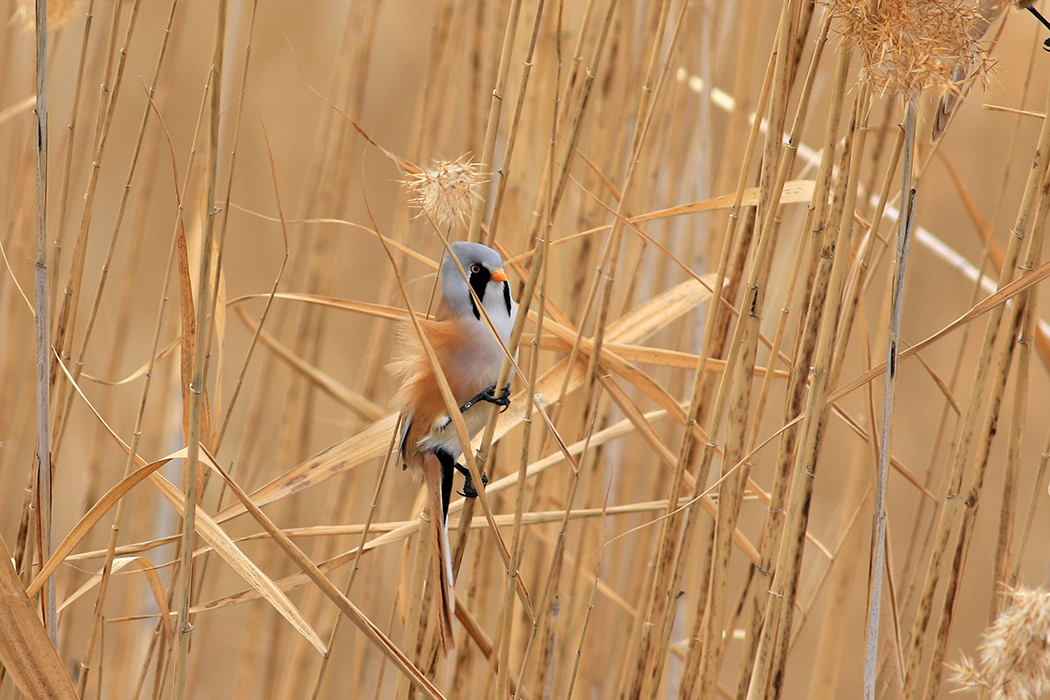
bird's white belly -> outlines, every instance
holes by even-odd
[[[422,451],[433,451],[440,450],[448,453],[456,457],[462,453],[461,444],[454,426],[448,416],[444,415],[436,421],[426,436],[419,441],[418,448]],[[488,403],[480,402],[461,414],[466,425],[468,436],[472,438],[483,428],[488,418]]]

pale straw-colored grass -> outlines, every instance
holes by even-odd
[[[0,461],[0,549],[14,565],[1,570],[0,697],[166,698],[679,698],[948,697],[944,662],[957,658],[963,690],[1011,698],[1046,696],[1045,598],[1050,344],[1038,294],[1050,272],[1040,245],[1050,208],[1050,127],[1040,115],[1050,81],[1040,30],[1025,12],[956,0],[894,2],[537,0],[322,3],[82,1],[48,23],[49,267],[36,300],[32,47],[21,0],[0,0]],[[456,577],[455,651],[441,653],[425,498],[390,456],[398,430],[389,365],[398,326],[435,311],[436,266],[449,241],[471,238],[499,249],[522,311],[507,351],[519,348],[510,409],[493,417],[462,461],[490,481],[480,499],[453,499],[449,519]],[[39,432],[52,448],[54,508],[38,508],[35,450]],[[49,309],[53,370],[37,383],[33,309]],[[37,421],[37,387],[51,397],[50,427]],[[908,227],[915,234],[905,272],[895,247]],[[954,102],[950,122],[933,116],[945,94]],[[51,583],[58,615],[45,613]],[[982,98],[1009,111],[979,110]],[[934,122],[947,129],[931,146]]]

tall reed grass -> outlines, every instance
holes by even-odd
[[[1040,250],[1050,204],[1050,60],[1040,47],[1047,34],[1024,10],[953,0],[740,0],[278,3],[84,0],[50,3],[43,53],[48,117],[46,208],[37,221],[34,4],[0,0],[0,516],[0,697],[117,698],[834,698],[937,698],[959,689],[1011,698],[1046,696],[1046,658],[1050,331],[1038,308],[1039,283],[1050,274]],[[501,252],[525,318],[510,345],[520,347],[510,410],[494,416],[464,460],[490,480],[480,499],[455,499],[449,515],[456,571],[455,651],[440,651],[425,498],[393,459],[396,382],[386,370],[399,326],[434,309],[435,271],[447,239],[482,240]]]

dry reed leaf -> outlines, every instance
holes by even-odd
[[[335,537],[363,534],[366,525],[358,523],[346,525],[323,525],[281,528],[281,532],[291,538]],[[666,509],[667,500],[660,500],[609,506],[608,515],[649,513]],[[117,547],[118,556],[134,555],[172,543],[179,537],[173,536]],[[523,525],[545,524],[562,520],[566,517],[564,510],[524,512],[522,518]],[[374,522],[368,526],[369,533],[384,534],[398,531],[407,526],[417,526],[417,520]],[[105,549],[82,552],[65,557],[65,562],[84,561],[105,557]],[[600,509],[573,509],[568,516],[570,520],[590,519],[600,516]],[[264,531],[234,538],[234,543],[271,539],[271,535]],[[498,514],[493,517],[497,525],[501,527],[513,525],[513,514]],[[482,529],[488,527],[487,520],[481,515],[472,519],[469,525],[470,529]],[[211,547],[204,545],[194,552],[194,558],[211,551]],[[451,522],[449,526],[450,531],[456,531],[460,526],[459,522]],[[161,564],[154,567],[159,569],[170,564]],[[579,454],[580,450],[576,449],[573,454]],[[658,414],[667,415],[662,410]],[[563,457],[560,452],[555,457]],[[571,452],[575,446],[569,446]],[[537,466],[538,462],[529,467]]]
[[[255,589],[305,638],[323,655],[327,653],[324,643],[298,610],[269,577],[235,545],[232,539],[207,512],[198,507],[195,522],[195,530],[251,587]],[[154,470],[148,471],[147,476],[165,499],[175,508],[181,518],[185,512],[185,497],[183,492]],[[56,352],[55,361],[65,375],[74,389],[102,426],[127,455],[131,449],[112,429],[86,397]],[[183,458],[187,455],[185,447],[168,458]],[[141,456],[135,454],[135,461],[140,469],[147,464]]]
[[[287,598],[276,584],[252,561],[237,548],[232,539],[217,523],[210,515],[198,507],[196,531],[234,570],[291,624],[322,656],[328,652],[324,643],[291,601]],[[169,503],[173,505],[181,517],[185,511],[184,493],[160,475],[154,472],[150,477],[154,484]]]
[[[299,357],[289,348],[278,341],[266,331],[261,331],[258,339],[279,357],[328,395],[366,420],[375,421],[384,415],[384,410],[362,395],[352,390]],[[234,307],[237,315],[253,334],[259,331],[258,324],[240,307]]]
[[[304,293],[275,293],[272,298],[279,299],[297,301],[335,309],[350,311],[388,320],[402,321],[407,320],[408,315],[405,309],[377,304]],[[263,298],[270,298],[270,294],[251,294],[238,297],[229,301],[228,305],[233,306],[250,299]]]
[[[291,536],[307,536],[312,533],[323,534],[360,534],[364,527],[360,525],[336,525],[286,529],[282,531]],[[591,447],[598,447],[618,438],[622,438],[634,430],[633,424],[626,419],[594,433],[590,442]],[[118,555],[136,554],[170,544],[178,537],[170,536],[124,546],[117,549]],[[566,456],[559,450],[527,466],[530,478],[564,462]],[[375,524],[369,529],[378,533],[396,533],[406,537],[408,530],[418,526],[415,520],[380,524]],[[518,474],[511,474],[488,484],[485,488],[491,493],[500,493],[517,484]],[[646,512],[652,504],[663,503],[666,509],[667,501],[609,507],[609,513]],[[65,560],[70,561],[98,558],[105,555],[105,549],[69,555]],[[655,410],[646,413],[645,419],[650,422],[667,418],[667,410]],[[583,453],[586,441],[582,440],[568,446],[569,453],[575,455]],[[455,501],[448,508],[450,513],[456,513],[463,507],[464,501]],[[265,533],[236,538],[235,543],[266,536]],[[376,548],[376,539],[364,545],[364,551]],[[476,527],[485,522],[483,518],[475,518],[470,527]],[[550,519],[541,515],[534,523],[547,523]],[[496,515],[497,523],[503,524],[499,518],[506,517],[509,524],[511,515]],[[550,511],[558,517],[563,516],[563,511]],[[395,540],[386,539],[382,544],[392,544]],[[196,553],[202,553],[209,550],[206,546]],[[454,523],[448,526],[454,529],[459,526]],[[574,512],[589,512],[582,510]]]
[[[4,540],[0,537],[0,664],[11,676],[21,692],[33,700],[77,700],[77,693],[55,648],[50,641],[33,604],[28,597],[12,564],[12,558]]]
[[[397,543],[414,533],[418,527],[418,521],[407,521],[366,543],[362,552]],[[589,445],[593,448],[633,432],[634,427],[629,420],[625,419],[591,436]],[[258,593],[251,590],[246,590],[194,607],[194,613],[218,609],[257,599]],[[527,478],[531,478],[565,461],[561,449],[529,465],[527,471]],[[356,548],[318,564],[319,568],[326,572],[355,560],[359,552]],[[494,495],[516,486],[518,477],[516,472],[489,483],[486,487],[487,492]],[[310,580],[303,574],[296,574],[278,580],[277,584],[285,591],[307,584]],[[568,452],[574,456],[582,453],[587,443],[585,439],[566,447]],[[740,546],[751,561],[755,555],[749,542],[741,535]],[[451,502],[449,510],[450,516],[460,511],[467,501],[462,499]],[[713,500],[706,496],[700,504],[713,515],[717,512]],[[644,418],[650,422],[666,416],[666,412],[661,410],[645,414]],[[623,506],[610,506],[610,512],[629,512],[621,509],[629,509],[640,504]],[[583,363],[576,363],[577,374],[581,383],[584,372]],[[666,509],[666,501],[653,503],[655,509],[660,510],[655,504],[662,504],[662,509]],[[478,518],[477,522],[489,523],[483,518]],[[649,507],[642,507],[641,511],[649,511]],[[505,517],[511,522],[512,514]]]
[[[177,267],[179,286],[179,303],[181,327],[180,362],[181,389],[183,402],[183,425],[184,441],[188,442],[190,433],[191,382],[193,374],[193,361],[196,338],[196,314],[187,248],[185,228],[180,217],[177,241],[178,263]],[[208,394],[206,386],[202,394],[201,435],[210,435],[210,413],[208,403]]]
[[[357,223],[343,219],[333,218],[282,219],[278,217],[274,217],[231,203],[231,207],[250,215],[273,223],[294,224],[332,224],[346,227],[365,232],[377,238],[379,234],[375,230]],[[387,244],[432,270],[437,271],[438,265],[435,261],[413,249],[412,247],[396,241],[388,240]]]
[[[132,564],[136,565],[145,576],[159,610],[159,618],[165,629],[165,633],[170,637],[173,633],[170,611],[167,604],[167,593],[160,579],[153,562],[143,557],[120,557],[113,560],[112,572],[115,573]],[[101,582],[102,576],[101,570],[91,576],[80,588],[59,604],[58,609],[59,613]]]
[[[212,269],[218,271],[215,290],[215,303],[213,309],[213,320],[216,342],[216,354],[214,388],[214,394],[212,398],[212,409],[214,413],[214,420],[209,423],[205,423],[204,427],[212,426],[211,433],[203,433],[206,444],[213,444],[218,435],[222,412],[222,394],[226,327],[227,297],[225,272],[219,261],[219,243],[217,239],[213,239],[213,254]]]
[[[120,386],[131,382],[143,376],[148,372],[151,365],[148,361],[142,365],[131,373],[123,378],[118,380],[108,380],[82,372],[80,376],[82,380],[88,380],[106,386]],[[154,364],[168,355],[180,346],[181,337],[172,341],[160,351],[159,351],[154,359]]]
[[[736,198],[736,193],[731,193],[711,199],[690,204],[682,205],[635,216],[630,217],[626,220],[632,224],[686,214],[697,213],[732,208]],[[793,180],[786,182],[780,200],[780,204],[803,203],[809,203],[812,198],[815,180]],[[760,188],[749,188],[744,191],[740,206],[757,206],[759,201]]]
[[[173,455],[142,466],[109,489],[79,520],[53,551],[50,557],[27,588],[27,594],[33,596],[41,590],[46,580],[57,571],[61,565],[88,533],[111,508],[136,485],[177,457]]]

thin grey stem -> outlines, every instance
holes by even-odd
[[[875,700],[875,689],[879,627],[885,551],[886,523],[885,509],[887,476],[891,449],[891,432],[899,346],[899,336],[903,296],[903,286],[914,216],[915,190],[911,188],[917,105],[917,98],[913,95],[907,100],[902,176],[901,201],[906,203],[905,215],[899,217],[895,263],[891,291],[891,314],[888,330],[887,356],[879,450],[879,456],[872,541],[871,566],[870,570],[872,580],[865,649],[864,690],[865,700]]]
[[[36,74],[36,189],[37,258],[35,265],[35,297],[37,369],[37,473],[41,547],[40,560],[47,561],[53,548],[53,535],[51,525],[51,504],[52,494],[50,448],[50,400],[49,392],[50,370],[50,350],[47,254],[47,173],[48,141],[46,85],[47,71],[47,0],[35,0]],[[46,590],[47,630],[52,643],[57,646],[57,624],[55,580],[53,576],[48,579]]]

